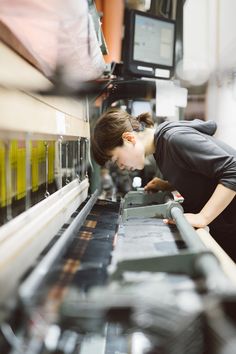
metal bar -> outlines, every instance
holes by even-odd
[[[80,175],[81,182],[84,178],[84,140],[85,139],[81,138],[80,143],[80,172],[81,170]]]
[[[26,271],[35,261],[44,248],[46,247],[54,236],[60,229],[64,223],[68,221],[71,215],[81,204],[87,197],[89,182],[85,180],[79,184],[77,180],[74,181],[32,207],[1,227],[0,232],[0,285],[1,289],[0,296],[0,306],[4,304],[4,306],[11,295],[16,296],[16,289],[22,276]]]
[[[202,253],[198,258],[195,264],[196,271],[203,275],[206,280],[207,288],[213,290],[221,291],[223,292],[231,290],[232,291],[233,287],[229,280],[226,276],[222,269],[218,260],[213,253]],[[184,216],[182,211],[178,207],[173,207],[170,212],[172,216],[176,223],[178,229],[183,239],[189,248],[192,250],[201,252],[207,249],[204,244],[201,240],[196,232],[193,228],[188,222]]]
[[[77,157],[78,155],[77,163],[78,167],[77,165],[77,177],[80,182],[81,178],[81,164],[80,166],[81,160],[81,139],[79,136],[77,143],[78,154]]]
[[[47,198],[50,194],[48,190],[48,172],[49,168],[48,155],[48,142],[46,141],[44,142],[45,150],[45,192],[44,197]]]
[[[57,189],[61,189],[62,187],[62,142],[63,138],[61,135],[60,137],[57,141],[55,145],[55,150],[56,148],[55,155],[55,174],[56,178],[55,178],[57,186]]]
[[[76,175],[76,143],[78,142],[74,141],[72,143],[72,172],[71,174],[72,180],[75,179]]]
[[[65,145],[65,171],[66,177],[65,182],[66,184],[70,183],[70,179],[69,172],[68,173],[69,169],[68,167],[69,161],[69,142],[66,142]]]
[[[205,246],[196,233],[196,232],[193,228],[188,222],[184,216],[183,213],[180,209],[180,208],[175,207],[171,207],[170,213],[172,217],[175,221],[177,227],[180,233],[188,248],[195,251],[200,251],[207,250]]]
[[[82,138],[82,147],[83,151],[82,149],[83,159],[82,164],[83,178],[84,180],[86,173],[86,142],[85,138]]]
[[[89,141],[86,137],[85,140],[85,177],[88,178],[88,174],[89,158]]]
[[[25,141],[26,147],[26,189],[25,206],[25,210],[27,210],[30,208],[31,204],[31,160],[30,141],[30,135],[28,132],[26,135],[26,143]]]
[[[195,265],[196,271],[203,275],[205,277],[207,289],[225,294],[233,293],[233,291],[235,295],[236,288],[235,285],[230,282],[220,265],[219,261],[213,253],[208,253],[210,254],[204,254],[200,256],[197,260]]]
[[[208,232],[204,229],[195,230],[202,241],[205,245],[207,249],[211,250],[217,257],[221,264],[221,266],[224,271],[224,272],[233,285],[236,286],[236,264],[220,246],[214,239],[209,232]]]
[[[86,218],[97,199],[99,193],[96,190],[95,193],[91,196],[89,200],[71,224],[66,230],[60,238],[55,245],[46,255],[30,275],[22,284],[19,289],[19,294],[24,303],[29,302],[31,298],[44,279],[44,277],[49,271],[52,266],[55,262],[55,260],[60,258],[64,253],[71,242],[75,233],[83,224]]]
[[[10,141],[8,140],[4,142],[5,148],[5,158],[6,178],[6,217],[7,221],[10,221],[12,218],[12,173],[10,159]]]

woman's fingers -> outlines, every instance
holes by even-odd
[[[166,224],[173,224],[171,225],[175,224],[175,221],[172,219],[163,219],[163,222]]]

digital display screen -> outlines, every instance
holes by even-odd
[[[135,18],[133,60],[167,66],[173,66],[174,37],[174,33],[175,31],[174,24],[169,22],[159,20],[139,15],[136,14]]]

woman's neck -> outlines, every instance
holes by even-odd
[[[146,156],[153,154],[155,151],[154,137],[155,129],[153,128],[146,128],[143,132],[139,132],[139,137],[141,140],[144,146],[145,157]]]

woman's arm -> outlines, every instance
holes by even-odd
[[[188,221],[193,227],[202,228],[206,226],[212,222],[230,203],[232,201],[236,194],[236,192],[228,188],[221,184],[218,184],[214,192],[208,201],[199,213],[197,214],[186,213],[184,214]]]
[[[184,138],[179,134],[173,135],[170,146],[170,150],[175,159],[181,167],[205,176],[213,181],[218,180],[218,183],[212,195],[207,202],[197,214],[186,213],[185,215],[190,224],[195,227],[204,227],[211,223],[230,203],[233,199],[236,193],[236,155],[234,150],[225,144],[205,135],[197,134],[190,131],[185,132]]]

